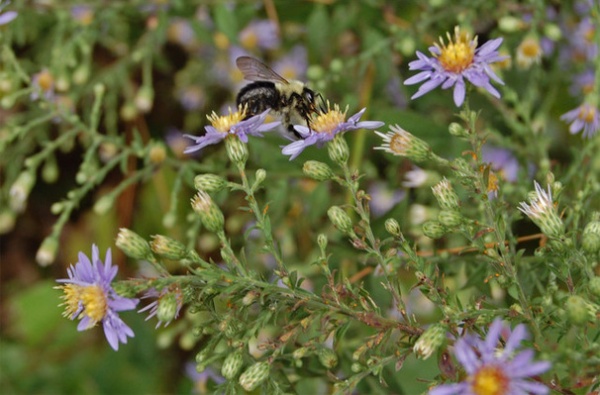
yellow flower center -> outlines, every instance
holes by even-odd
[[[441,37],[439,46],[436,42],[434,45],[440,50],[440,55],[437,56],[438,60],[444,69],[447,71],[455,73],[459,73],[466,69],[472,64],[477,44],[477,36],[472,41],[468,33],[461,32],[458,26],[455,28],[454,41],[448,32],[447,34],[448,42],[446,45]]]
[[[222,133],[228,133],[233,126],[245,119],[246,115],[246,108],[239,108],[236,112],[232,113],[230,108],[228,115],[219,116],[214,111],[211,115],[207,116],[208,119],[216,130]]]
[[[479,370],[474,375],[470,377],[472,392],[477,395],[504,395],[508,393],[508,389],[509,379],[499,367],[493,366],[486,366]]]
[[[400,133],[393,133],[390,138],[389,145],[391,151],[396,155],[402,156],[406,153],[409,140],[404,134]]]
[[[39,87],[44,91],[48,91],[52,88],[54,83],[54,79],[52,75],[49,71],[45,70],[42,70],[37,76],[37,82]]]
[[[532,38],[527,38],[529,39],[524,40],[519,47],[519,50],[522,56],[529,58],[538,58],[541,54],[541,48],[538,41]]]
[[[63,297],[65,309],[64,316],[70,318],[78,311],[80,303],[84,306],[80,316],[88,316],[92,321],[90,327],[94,325],[105,317],[108,307],[106,296],[102,288],[98,285],[83,286],[72,284],[68,284],[63,286],[57,287],[62,289],[64,293]]]
[[[592,123],[596,115],[596,110],[594,107],[590,106],[582,106],[579,111],[578,118],[585,122],[586,123]]]
[[[249,49],[253,49],[257,47],[258,43],[258,35],[253,31],[249,31],[242,35],[240,42],[243,47]]]
[[[345,121],[346,114],[347,108],[342,112],[337,104],[334,105],[333,109],[331,109],[329,103],[327,103],[327,112],[321,113],[312,119],[310,123],[310,128],[315,131],[321,133],[327,133],[331,134],[339,125]]]

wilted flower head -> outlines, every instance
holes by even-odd
[[[517,325],[512,332],[508,326],[504,326],[501,319],[496,319],[492,324],[485,339],[470,335],[461,338],[455,343],[454,354],[465,370],[466,378],[462,382],[451,384],[444,384],[430,390],[429,395],[450,395],[454,394],[467,395],[480,395],[547,394],[550,390],[541,383],[527,379],[545,372],[551,367],[550,362],[544,361],[534,362],[534,350],[528,349],[516,353],[522,341],[528,338],[526,327],[522,324]],[[502,334],[507,337],[504,347],[498,348]]]
[[[441,85],[442,89],[454,88],[453,96],[456,106],[460,107],[464,101],[466,89],[464,78],[476,86],[484,88],[495,97],[500,98],[500,93],[490,84],[490,78],[500,84],[504,84],[492,70],[489,64],[505,59],[496,51],[504,39],[500,38],[487,42],[477,49],[477,36],[473,39],[466,33],[460,32],[459,27],[455,27],[454,39],[447,33],[448,41],[447,45],[440,37],[440,44],[436,43],[428,49],[434,55],[430,58],[417,50],[418,60],[409,63],[409,70],[420,70],[421,72],[405,81],[405,85],[413,85],[427,80],[410,99],[415,99],[427,93]]]
[[[242,142],[247,143],[249,135],[262,137],[262,132],[270,130],[278,126],[281,122],[274,122],[263,124],[266,118],[269,110],[246,119],[246,109],[241,107],[237,111],[232,113],[230,109],[228,115],[218,116],[214,111],[208,118],[212,125],[205,126],[206,134],[199,137],[186,134],[184,137],[194,140],[196,144],[186,148],[184,153],[191,153],[199,150],[209,145],[215,144],[221,141],[228,136],[237,136]]]
[[[133,337],[134,333],[120,318],[117,313],[123,311],[134,309],[139,299],[132,299],[119,296],[112,287],[111,283],[118,271],[118,267],[111,265],[111,251],[108,249],[103,263],[100,259],[97,246],[93,244],[91,261],[86,255],[80,252],[78,261],[75,265],[71,265],[68,271],[69,279],[58,279],[57,282],[66,284],[55,288],[62,289],[65,309],[64,316],[73,320],[77,318],[81,320],[78,326],[79,331],[89,329],[98,323],[102,322],[106,338],[113,349],[118,350],[119,343],[127,343],[127,337]]]
[[[383,150],[396,156],[402,156],[420,162],[425,160],[430,157],[431,151],[428,144],[402,128],[398,125],[392,125],[390,128],[391,130],[385,134],[376,131],[375,133],[383,139],[384,143],[380,146],[375,147],[376,150]]]
[[[382,126],[385,123],[377,121],[365,121],[359,122],[360,118],[366,110],[366,107],[346,120],[346,116],[347,108],[342,112],[337,104],[332,107],[327,102],[327,111],[318,114],[310,120],[310,128],[302,125],[294,125],[295,129],[303,138],[284,147],[282,151],[283,155],[290,155],[290,160],[295,158],[307,147],[316,144],[319,148],[326,142],[333,140],[336,135],[350,130],[354,130],[363,128],[372,129]]]
[[[252,22],[240,32],[239,36],[240,42],[244,48],[251,49],[259,48],[264,50],[275,49],[279,46],[280,42],[277,26],[275,23],[269,20],[261,20]]]
[[[18,12],[12,11],[3,12],[3,9],[10,4],[10,0],[5,2],[1,0],[0,1],[0,26],[3,25],[10,23],[13,20],[18,16]]]
[[[600,119],[599,110],[595,107],[584,102],[582,105],[562,115],[560,119],[566,122],[570,123],[569,131],[571,134],[575,134],[583,130],[583,138],[590,138],[600,130]]]

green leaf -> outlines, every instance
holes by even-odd
[[[214,16],[217,30],[222,32],[228,37],[231,42],[237,42],[237,34],[238,30],[237,21],[235,14],[225,3],[220,3],[215,6],[214,11]]]

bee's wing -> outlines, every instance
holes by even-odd
[[[236,59],[236,65],[243,74],[245,79],[251,81],[268,81],[289,84],[289,82],[263,63],[254,58],[247,56],[241,56]]]

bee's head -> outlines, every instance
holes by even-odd
[[[304,87],[302,94],[305,104],[306,102],[307,109],[309,113],[320,113],[325,112],[324,107],[324,100],[321,94],[312,90],[308,87]]]

